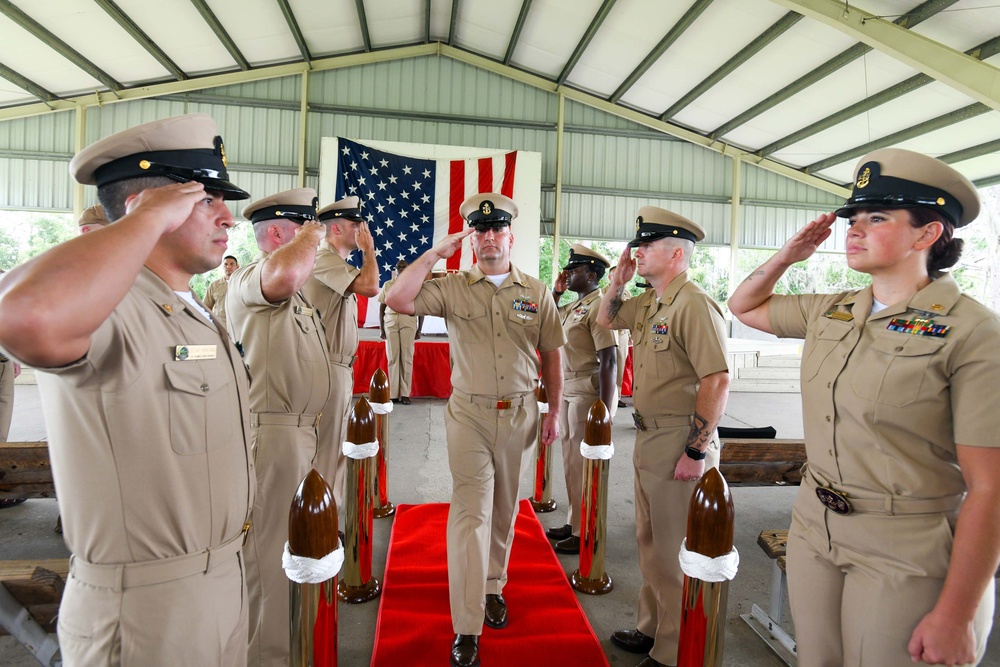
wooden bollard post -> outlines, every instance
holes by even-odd
[[[681,566],[685,574],[683,591],[678,660],[678,667],[722,667],[724,636],[729,581],[735,576],[738,565],[738,554],[734,549],[734,506],[727,483],[717,468],[710,468],[696,485],[690,502],[686,540],[681,552]]]
[[[557,502],[552,498],[551,479],[551,444],[547,445],[542,442],[541,431],[544,414],[548,412],[548,406],[547,391],[540,381],[535,391],[536,399],[539,405],[539,417],[537,429],[534,467],[533,492],[530,502],[534,510],[538,513],[546,513],[557,509]]]
[[[588,412],[584,440],[581,444],[581,454],[585,457],[580,515],[581,525],[579,568],[572,573],[570,580],[574,589],[587,594],[604,594],[613,590],[613,582],[605,570],[607,504],[609,465],[613,449],[611,441],[611,420],[606,405],[598,399]]]
[[[283,561],[290,580],[290,667],[337,667],[337,575],[343,555],[338,543],[338,518],[332,490],[320,474],[313,468],[299,485],[290,507],[288,553]]]
[[[387,492],[388,474],[387,468],[389,453],[389,418],[393,405],[390,398],[390,386],[386,373],[380,367],[374,372],[370,382],[369,401],[372,409],[375,414],[377,439],[379,445],[375,465],[375,492],[373,518],[383,518],[395,514],[395,506],[389,501]]]
[[[345,537],[345,557],[343,575],[338,588],[338,599],[348,603],[363,603],[378,597],[381,591],[379,581],[372,576],[372,554],[375,463],[378,444],[376,435],[374,414],[366,397],[361,397],[356,403],[348,420],[346,439],[343,448],[346,459],[345,489],[344,493]]]

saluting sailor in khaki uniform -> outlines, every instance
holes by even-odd
[[[837,665],[890,667],[914,664],[966,665],[982,660],[993,619],[995,573],[1000,557],[1000,416],[995,396],[1000,369],[1000,316],[961,293],[952,275],[941,271],[957,263],[963,244],[952,232],[976,219],[980,206],[976,188],[955,170],[936,159],[890,147],[872,152],[858,162],[852,195],[841,209],[812,221],[742,283],[728,302],[733,313],[749,326],[785,337],[804,338],[802,393],[808,463],[793,510],[786,567],[800,663],[804,667]],[[869,288],[834,294],[773,296],[774,285],[791,264],[807,259],[830,234],[836,216],[850,218],[846,242],[847,265],[873,278]]]
[[[346,433],[346,421],[354,386],[353,367],[359,342],[356,293],[371,298],[378,294],[378,271],[373,239],[360,209],[361,203],[357,196],[348,196],[319,210],[319,221],[325,225],[325,238],[317,252],[312,276],[302,288],[303,295],[318,309],[324,325],[330,360],[331,392],[324,408],[319,428],[319,442],[315,468],[330,482],[338,509],[342,508],[346,466],[342,447]],[[363,253],[361,270],[347,263],[346,259],[356,249]]]
[[[617,338],[614,332],[598,325],[597,314],[602,294],[597,285],[610,263],[601,254],[580,244],[572,244],[567,264],[557,278],[552,293],[557,305],[562,294],[568,289],[578,294],[578,299],[558,309],[567,341],[563,349],[564,392],[561,411],[560,436],[568,501],[567,524],[546,530],[547,537],[558,541],[553,547],[558,553],[579,554],[580,512],[582,499],[584,465],[580,447],[584,437],[589,410],[599,398],[610,411],[614,404],[615,393]]]
[[[102,229],[110,223],[101,205],[97,204],[84,210],[78,221],[79,234],[85,234],[98,229]]]
[[[205,305],[211,309],[214,318],[219,321],[225,326],[226,323],[225,297],[228,286],[228,282],[233,273],[239,268],[238,259],[232,255],[227,255],[224,259],[223,264],[224,276],[213,281],[206,290],[204,301]]]
[[[289,660],[289,615],[288,580],[281,566],[284,543],[288,538],[288,510],[298,485],[311,468],[317,449],[317,423],[330,391],[329,364],[322,326],[316,309],[299,291],[310,275],[324,227],[316,221],[316,192],[308,187],[283,192],[255,202],[244,209],[243,216],[252,222],[261,257],[233,273],[227,293],[227,310],[234,339],[243,352],[252,378],[250,401],[258,490],[246,551],[251,608],[248,664],[253,665],[287,665]]]
[[[459,209],[471,228],[446,237],[403,272],[386,298],[387,305],[397,312],[444,317],[450,334],[453,391],[444,415],[453,485],[447,532],[449,591],[453,625],[456,636],[450,656],[453,667],[472,667],[479,664],[478,639],[484,622],[495,629],[507,626],[507,605],[502,596],[517,510],[518,484],[526,454],[534,445],[539,412],[533,392],[537,384],[540,352],[542,377],[553,409],[542,419],[542,440],[547,444],[557,437],[562,388],[561,347],[565,341],[554,304],[545,284],[523,273],[509,261],[513,238],[510,226],[518,211],[513,201],[501,194],[489,193],[469,197]],[[469,235],[478,263],[471,269],[429,281],[423,281],[435,264],[459,251],[463,239]]]
[[[410,395],[412,378],[414,347],[415,340],[419,338],[424,318],[398,313],[385,305],[385,296],[395,283],[395,277],[383,285],[378,295],[379,306],[380,337],[385,340],[391,401],[407,405],[411,404]],[[400,259],[397,263],[397,275],[407,268],[408,262]]]
[[[254,493],[246,372],[235,348],[187,286],[193,274],[211,269],[222,259],[233,218],[224,200],[249,196],[228,181],[223,147],[213,119],[200,113],[150,122],[100,140],[74,156],[69,171],[81,183],[95,185],[112,224],[98,232],[77,236],[11,271],[0,283],[0,344],[37,370],[66,542],[73,554],[57,621],[63,665],[245,665],[248,605],[240,551]]]
[[[704,239],[704,230],[694,222],[672,212],[652,206],[641,207],[636,224],[636,236],[623,253],[600,307],[598,321],[603,327],[630,329],[633,341],[633,392],[637,433],[634,453],[636,526],[642,584],[640,588],[636,629],[614,631],[611,642],[628,651],[648,654],[639,667],[677,664],[683,576],[678,560],[678,551],[686,533],[689,503],[695,484],[709,467],[718,466],[719,448],[716,426],[724,413],[730,380],[726,352],[726,325],[720,307],[699,287],[689,280],[686,272],[695,243]],[[637,271],[652,287],[643,294],[623,303],[624,286]],[[636,247],[634,260],[630,248]]]

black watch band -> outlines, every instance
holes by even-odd
[[[694,460],[705,460],[707,453],[706,451],[702,451],[694,447],[689,446],[684,449],[685,455]]]

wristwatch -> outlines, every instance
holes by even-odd
[[[706,459],[707,451],[702,451],[694,447],[689,446],[685,448],[684,453],[691,459],[700,461]]]

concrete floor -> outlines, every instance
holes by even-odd
[[[608,514],[607,570],[614,583],[614,591],[604,596],[577,595],[613,667],[632,667],[643,657],[623,652],[610,643],[609,636],[615,629],[635,627],[635,606],[640,583],[635,540],[631,457],[635,441],[629,407],[620,410],[612,430],[616,452],[610,467]],[[725,667],[776,667],[782,664],[740,618],[755,603],[767,609],[771,563],[755,543],[760,530],[787,527],[796,488],[733,488],[736,515],[736,545],[741,557],[739,574],[729,587],[724,663]],[[392,441],[390,451],[389,495],[393,503],[448,502],[450,495],[450,477],[447,464],[443,422],[443,400],[415,398],[411,406],[397,405],[391,417]],[[0,559],[48,558],[68,555],[60,536],[51,531],[58,511],[55,500],[34,500],[0,512]],[[731,393],[723,426],[775,426],[779,438],[802,437],[800,398],[797,394],[756,394]],[[378,607],[375,601],[361,605],[340,605],[339,664],[343,667],[361,667],[370,664]],[[18,384],[11,441],[45,439],[36,386]],[[0,637],[0,666],[27,667],[38,664],[11,637]],[[375,576],[382,578],[392,519],[376,520],[374,567]],[[554,496],[561,508],[539,517],[545,527],[564,524],[565,488],[560,474],[554,474]],[[1000,648],[994,640],[982,665],[1000,665]],[[442,645],[440,654],[421,664],[446,665],[448,646]],[[559,556],[568,573],[577,567],[575,557]],[[521,484],[523,497],[530,494],[530,482],[526,477]],[[784,629],[792,632],[786,601]]]

